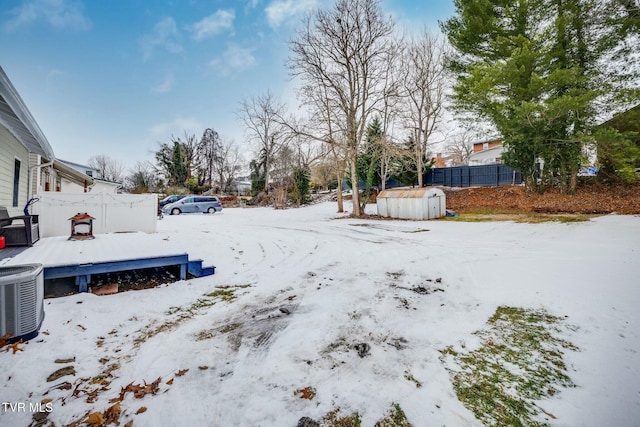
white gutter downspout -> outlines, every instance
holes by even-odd
[[[40,169],[44,167],[51,166],[52,166],[55,160],[43,164],[35,165],[29,168],[28,187],[29,191],[28,192],[28,197],[27,201],[29,201],[33,196],[32,186],[33,176],[33,170],[36,169]]]

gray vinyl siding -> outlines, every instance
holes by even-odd
[[[0,206],[6,206],[10,215],[21,215],[28,196],[28,184],[29,152],[4,126],[0,125]],[[15,159],[19,159],[21,163],[20,170],[19,185],[18,206],[13,208],[13,196]]]

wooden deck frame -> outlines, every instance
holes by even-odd
[[[96,274],[116,272],[148,268],[174,266],[180,266],[180,280],[186,280],[188,272],[197,277],[215,274],[215,267],[202,267],[202,260],[189,261],[187,253],[183,254],[121,260],[113,261],[82,264],[72,264],[44,267],[44,280],[74,277],[80,292],[87,292],[92,274]]]

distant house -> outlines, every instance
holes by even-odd
[[[473,152],[470,154],[468,162],[469,166],[487,165],[492,164],[498,164],[502,163],[501,157],[504,151],[503,143],[501,139],[495,138],[489,140],[474,142],[473,145]]]
[[[31,197],[41,191],[63,191],[63,184],[70,183],[86,188],[93,183],[93,179],[66,166],[56,159],[52,148],[40,128],[2,68],[0,66],[0,205],[6,207],[11,215],[19,215]]]
[[[118,193],[122,187],[122,183],[105,180],[102,177],[98,169],[93,168],[90,166],[59,159],[59,161],[70,168],[74,169],[79,173],[83,174],[92,178],[93,183],[87,191],[83,186],[75,185],[70,185],[65,188],[65,192],[77,193],[89,191],[93,193],[99,192]]]
[[[432,167],[437,168],[442,168],[450,166],[450,160],[451,160],[450,156],[442,156],[442,153],[437,153],[435,157],[431,159],[433,163]]]
[[[98,169],[94,168],[90,166],[77,163],[66,160],[58,159],[63,163],[71,168],[72,168],[81,173],[93,178],[102,178]]]

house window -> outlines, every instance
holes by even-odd
[[[88,177],[93,177],[93,171],[89,170],[88,170],[86,171],[86,175],[90,176]]]
[[[55,180],[56,180],[55,186],[56,186],[55,192],[59,192],[61,191],[61,177],[57,176]]]
[[[490,143],[486,142],[484,143],[483,144],[483,150],[485,150],[489,149],[489,144]]]
[[[13,194],[13,207],[18,207],[19,194],[20,174],[21,162],[19,159],[15,159],[14,166],[14,171]]]

